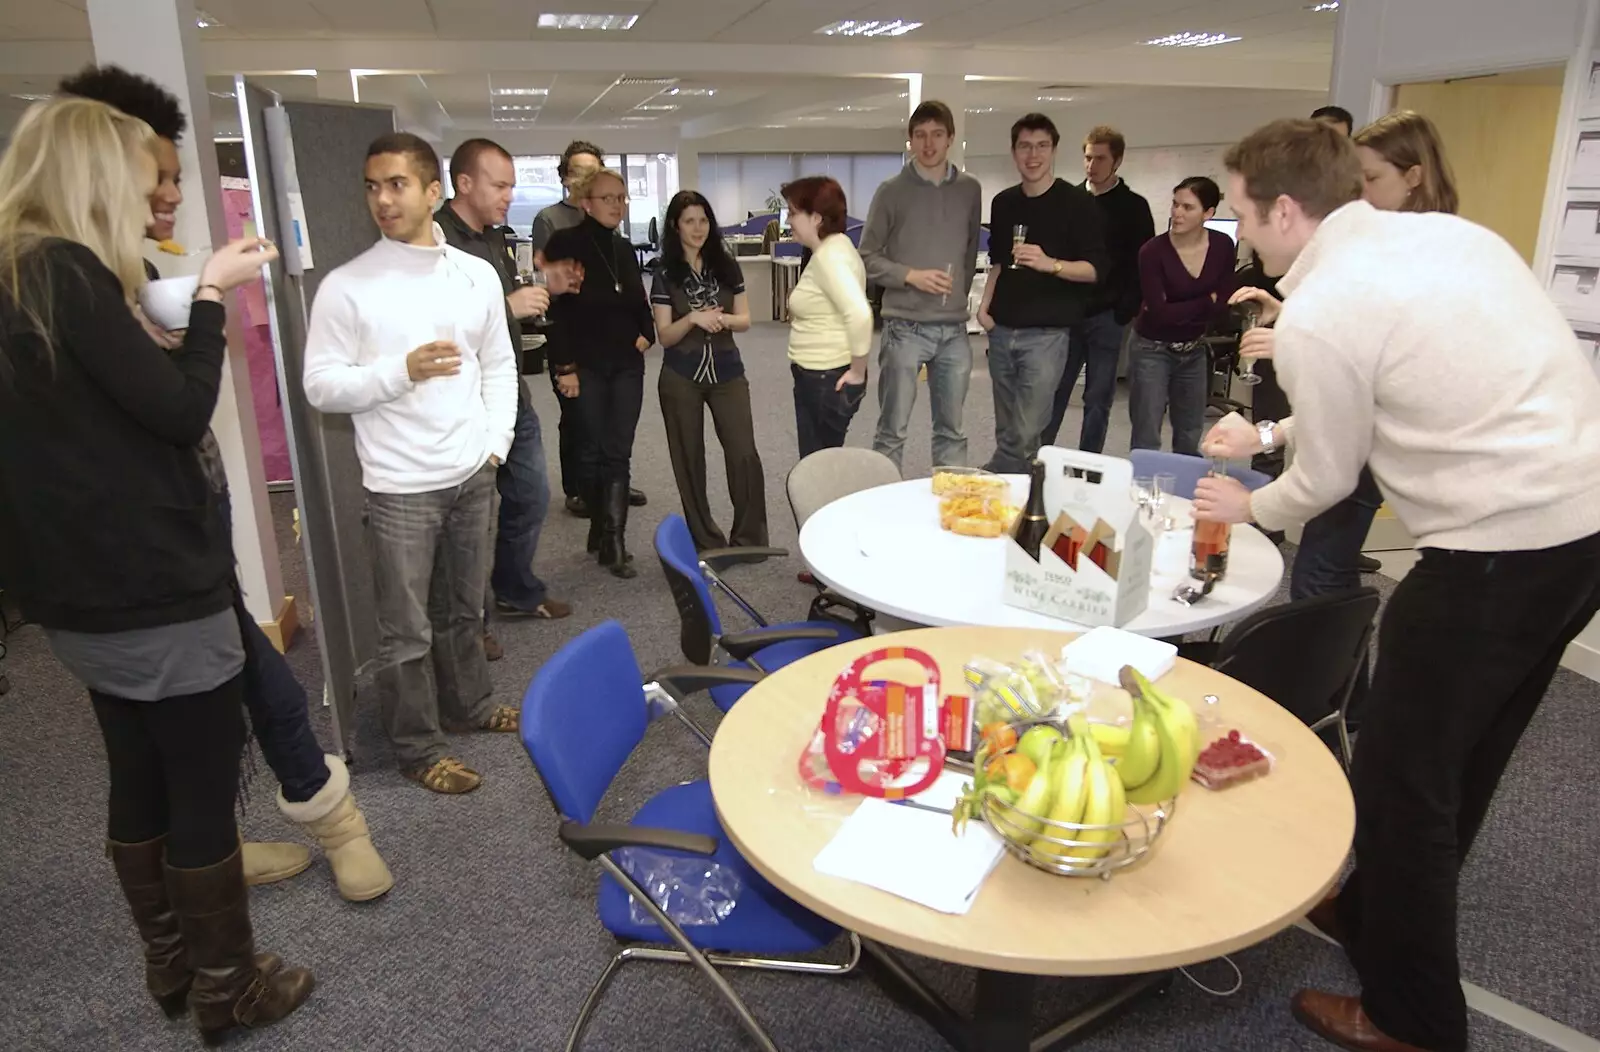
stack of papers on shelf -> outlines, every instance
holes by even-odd
[[[903,806],[876,798],[866,798],[814,861],[817,872],[862,883],[947,914],[967,914],[982,884],[1005,851],[999,838],[982,821],[969,822],[961,836],[953,835],[950,815]]]
[[[1150,680],[1155,681],[1174,668],[1178,648],[1169,643],[1110,627],[1098,627],[1062,647],[1062,655],[1070,672],[1113,685],[1119,685],[1121,667],[1131,665]]]

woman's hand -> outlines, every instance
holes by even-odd
[[[636,340],[635,347],[641,354],[647,352],[652,345],[652,341],[641,335]]]
[[[867,383],[867,374],[864,367],[858,370],[853,365],[843,373],[836,384],[835,391],[840,391],[847,385],[861,386]]]
[[[986,311],[980,310],[977,315],[977,319],[982,329],[986,332],[991,332],[995,327],[996,323],[990,314]]]
[[[723,331],[725,325],[722,314],[720,309],[692,311],[687,318],[696,326],[708,333],[717,333]]]
[[[246,283],[259,277],[261,267],[279,258],[278,250],[271,241],[263,238],[244,238],[232,242],[213,252],[202,268],[199,278],[200,286],[210,285],[225,291]]]
[[[1275,350],[1275,329],[1258,326],[1246,331],[1239,342],[1239,352],[1242,359],[1248,360],[1273,358]]]
[[[1258,326],[1270,326],[1276,322],[1282,307],[1282,301],[1262,289],[1251,287],[1243,287],[1236,290],[1229,299],[1230,305],[1253,301],[1259,305],[1261,311]]]
[[[569,399],[579,397],[579,378],[576,372],[558,375],[556,381],[558,392],[561,396]]]

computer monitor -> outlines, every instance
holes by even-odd
[[[785,207],[779,210],[778,221],[780,232],[785,232],[789,231],[789,209]]]
[[[1205,222],[1205,227],[1226,234],[1236,245],[1238,241],[1238,231],[1239,221],[1235,219],[1221,219],[1215,218]]]

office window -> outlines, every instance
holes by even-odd
[[[864,220],[877,186],[900,171],[904,162],[902,154],[816,153],[812,154],[702,154],[700,160],[701,192],[711,201],[721,224],[727,226],[744,221],[749,214],[775,210],[773,200],[782,184],[803,176],[822,175],[836,179],[845,191],[849,216]]]

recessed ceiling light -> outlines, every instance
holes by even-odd
[[[1065,103],[1069,103],[1074,101],[1075,96],[1065,95],[1039,95],[1036,100],[1040,102]]]
[[[1306,5],[1306,9],[1313,12],[1324,12],[1335,11],[1340,8],[1339,0],[1326,0],[1328,1]]]
[[[1200,33],[1186,31],[1144,41],[1144,45],[1167,47],[1208,47],[1242,40],[1240,36],[1228,34],[1224,32]]]
[[[196,23],[198,28],[208,28],[219,27],[223,25],[219,19],[203,10],[196,9]]]
[[[618,31],[631,29],[640,16],[633,14],[543,13],[538,16],[537,27],[543,29],[598,31]]]
[[[824,115],[802,115],[794,118],[799,121],[821,121],[830,119]]]
[[[678,110],[680,107],[675,104],[641,104],[634,107],[636,111],[644,111],[667,112]]]
[[[652,77],[623,75],[615,82],[619,85],[653,86],[660,85],[676,85],[678,77]]]
[[[548,96],[550,88],[518,88],[497,88],[493,90],[493,95],[504,96]]]
[[[624,115],[619,120],[634,122],[653,121],[657,119],[655,116],[633,115]]]
[[[11,95],[11,97],[20,101],[33,102],[50,100],[53,96],[49,94],[27,93],[19,93]]]
[[[716,95],[717,89],[710,88],[678,87],[674,87],[665,93],[672,96],[697,97],[710,97]]]
[[[855,20],[845,19],[819,28],[813,33],[822,35],[861,36],[866,37],[901,36],[918,28],[924,23],[899,19],[875,20]]]
[[[836,112],[876,112],[880,107],[848,105],[836,107]]]
[[[515,104],[495,103],[495,109],[501,111],[538,111],[542,106],[535,104]]]
[[[995,112],[996,107],[984,107],[966,108],[964,113],[971,114],[983,114]]]

